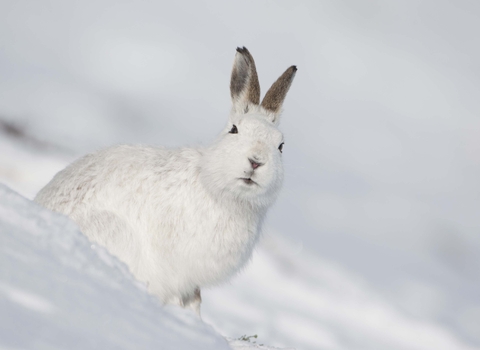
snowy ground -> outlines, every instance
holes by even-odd
[[[479,60],[480,5],[469,1],[378,2],[374,1],[244,1],[241,6],[215,0],[184,3],[94,1],[0,1],[0,181],[30,199],[66,163],[91,150],[120,142],[150,143],[174,146],[208,141],[221,129],[229,109],[228,79],[236,45],[247,45],[256,60],[263,92],[288,65],[295,64],[300,68],[287,100],[281,126],[286,136],[285,156],[286,180],[282,196],[267,221],[265,238],[247,270],[229,284],[203,293],[203,320],[221,334],[233,338],[258,333],[257,344],[304,349],[480,349],[480,185]],[[3,302],[8,288],[23,288],[2,280]],[[12,279],[14,269],[0,265],[2,275]],[[197,324],[193,328],[214,338],[218,335]],[[35,233],[18,223],[10,223],[26,235]],[[175,319],[177,311],[166,310],[168,319]],[[30,293],[44,295],[33,284]],[[2,326],[8,320],[0,312]]]

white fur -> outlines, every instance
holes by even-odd
[[[200,302],[200,288],[217,284],[231,277],[246,264],[258,239],[267,210],[276,199],[283,179],[282,153],[277,149],[284,139],[267,112],[258,106],[251,106],[247,115],[235,112],[241,108],[233,108],[228,124],[215,142],[210,147],[171,149],[124,145],[116,146],[85,156],[58,173],[38,194],[35,200],[50,209],[70,216],[91,240],[107,247],[110,252],[125,262],[139,280],[147,283],[149,291],[165,302],[190,307],[199,312]],[[249,158],[264,164],[256,169],[252,168]],[[238,129],[238,134],[228,133],[234,123]],[[240,178],[250,178],[257,183],[248,184]],[[234,104],[245,102],[234,100]]]

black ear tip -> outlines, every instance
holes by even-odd
[[[236,51],[242,54],[249,51],[247,49],[244,45],[243,47],[237,47]]]
[[[296,65],[292,65],[291,67],[295,73],[297,70],[298,70]]]

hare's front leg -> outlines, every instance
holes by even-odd
[[[201,288],[197,287],[192,295],[191,295],[183,300],[184,304],[183,306],[196,312],[199,317],[201,316],[200,313],[200,307],[202,299],[201,298],[201,294],[200,289]]]
[[[181,295],[172,296],[165,301],[165,304],[177,305],[183,308],[192,310],[196,312],[199,317],[200,315],[200,311],[201,297],[200,288],[197,287],[193,293],[181,296]]]

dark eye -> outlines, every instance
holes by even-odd
[[[229,131],[229,133],[236,134],[238,133],[238,129],[237,129],[236,125],[233,125],[232,129]]]
[[[279,146],[278,148],[281,153],[282,153],[284,144],[283,141]]]

